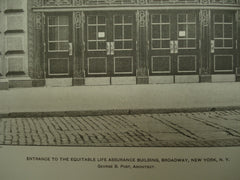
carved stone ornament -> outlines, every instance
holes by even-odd
[[[210,4],[210,0],[201,0],[201,4]]]
[[[146,27],[147,19],[147,11],[145,10],[138,10],[137,12],[137,16],[136,16],[138,24],[139,22],[140,27]]]
[[[199,15],[200,22],[201,22],[203,26],[208,26],[209,24],[209,10],[201,10],[200,13],[200,17]]]
[[[41,29],[42,27],[42,14],[40,13],[35,13],[35,28],[37,29]]]
[[[146,4],[147,4],[147,0],[137,0],[137,3],[141,5]]]
[[[42,4],[42,0],[34,0],[33,6],[36,7],[41,7],[43,3]]]
[[[75,6],[79,6],[83,5],[83,0],[74,0],[74,4]]]
[[[72,5],[72,0],[45,0],[45,1],[44,5],[51,6],[57,6],[68,5]]]
[[[85,22],[85,17],[83,12],[75,12],[74,15],[74,23],[76,28],[80,28],[82,24],[86,23]]]

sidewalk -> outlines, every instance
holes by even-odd
[[[240,108],[240,83],[202,83],[180,84],[136,85],[123,85],[101,86],[89,86],[67,87],[52,87],[30,88],[25,88],[11,89],[7,91],[0,91],[0,115],[14,117],[14,116],[49,115],[88,115],[111,114],[129,114],[134,113],[157,112],[195,111],[206,111],[214,108],[219,109],[223,109]]]

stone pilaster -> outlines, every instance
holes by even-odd
[[[138,10],[136,13],[137,30],[136,35],[137,33],[137,37],[136,42],[137,40],[136,53],[137,65],[136,72],[137,84],[147,84],[149,83],[148,62],[148,50],[149,46],[148,35],[148,11],[144,10]]]
[[[203,10],[200,10],[199,18],[200,24],[200,82],[211,82],[211,76],[210,72],[211,68],[210,56],[210,18],[210,10],[205,9],[201,9]],[[207,2],[206,0],[205,4]]]
[[[73,67],[73,85],[76,86],[80,85],[84,85],[85,82],[84,81],[85,76],[84,69],[84,54],[85,50],[84,37],[84,31],[85,15],[82,11],[78,11],[73,13],[73,25],[74,29],[73,40],[74,48]]]
[[[45,84],[45,76],[46,78],[45,69],[45,34],[44,29],[45,17],[43,13],[37,12],[38,13],[33,13],[34,20],[33,25],[33,32],[32,36],[33,44],[32,42],[33,48],[33,64],[32,66],[33,86],[44,86]]]

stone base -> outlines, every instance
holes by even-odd
[[[0,90],[8,90],[9,88],[9,84],[8,80],[4,79],[0,79]]]
[[[72,85],[75,86],[80,86],[85,85],[85,79],[83,78],[73,78],[72,81]]]
[[[216,75],[212,75],[212,82],[235,82],[236,81],[236,77],[235,74],[218,74]]]
[[[136,77],[136,84],[149,84],[149,77],[147,76],[144,76],[140,77]]]
[[[41,87],[45,86],[45,79],[33,79],[32,82],[32,86],[35,87]]]
[[[114,85],[135,85],[136,83],[136,77],[134,76],[130,77],[111,77],[111,84]]]
[[[72,78],[47,78],[46,81],[46,86],[49,87],[67,87],[72,86]]]
[[[149,84],[170,84],[174,83],[174,76],[170,75],[168,76],[150,76],[149,79]]]
[[[32,81],[30,80],[9,80],[9,88],[23,88],[32,87]]]
[[[85,78],[85,85],[90,85],[88,86],[95,85],[110,85],[110,77],[89,77]]]
[[[176,75],[175,78],[175,83],[199,83],[199,75]]]
[[[31,79],[28,77],[22,77],[18,78],[11,78],[7,79],[9,80],[9,88],[25,88],[32,87],[32,79]]]
[[[240,75],[238,75],[240,74],[236,75],[236,81],[239,82],[240,82]]]
[[[212,82],[212,80],[211,75],[200,75],[199,77],[199,81],[203,83],[204,82]]]

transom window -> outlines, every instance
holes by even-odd
[[[88,44],[88,50],[106,50],[106,20],[105,16],[88,16],[87,19],[87,24],[88,32],[87,30]]]
[[[151,32],[152,49],[169,49],[170,47],[170,16],[168,15],[162,14],[160,15],[152,15],[151,18],[151,26],[152,34]]]
[[[67,16],[49,16],[48,19],[48,48],[49,52],[53,52],[68,51],[69,47],[69,17]]]
[[[128,50],[126,49],[132,50],[133,32],[133,17],[129,15],[116,15],[118,16],[114,16],[114,34],[115,50]]]
[[[195,49],[196,47],[196,15],[194,14],[178,14],[177,21],[178,19],[178,33],[177,38],[178,36],[178,45],[179,49]]]
[[[215,48],[219,49],[226,48],[232,48],[233,46],[233,15],[231,14],[215,14],[214,17],[214,36]]]

